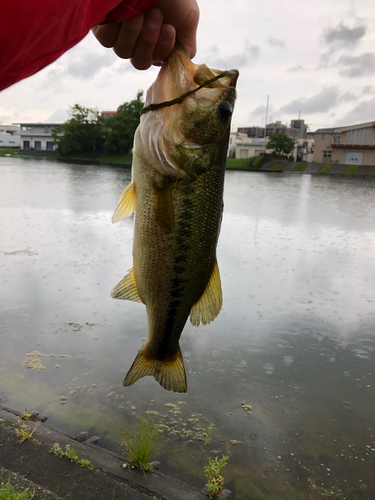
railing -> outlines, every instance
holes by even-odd
[[[331,146],[332,148],[351,149],[375,149],[375,145],[356,145],[342,144],[338,144],[332,143]]]

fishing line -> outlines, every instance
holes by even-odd
[[[192,90],[182,95],[181,96],[170,101],[166,101],[161,103],[153,103],[144,108],[140,111],[140,115],[141,115],[150,111],[153,111],[164,107],[168,107],[177,104],[181,103],[185,98],[193,94],[199,90],[222,78],[226,76],[234,76],[238,74],[238,71],[228,70],[230,71],[225,71],[214,77],[208,80],[195,89]]]

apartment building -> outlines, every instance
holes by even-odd
[[[315,132],[314,161],[320,163],[330,163],[350,165],[350,164],[359,165],[366,165],[375,166],[375,121],[350,126],[320,129]]]
[[[52,132],[53,128],[60,128],[61,124],[41,123],[20,123],[20,148],[23,150],[31,150],[29,149],[48,151],[52,151],[56,148],[53,143]]]
[[[20,127],[17,125],[0,125],[0,148],[20,148]]]

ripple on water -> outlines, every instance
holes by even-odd
[[[267,363],[263,365],[263,369],[265,370],[266,374],[273,374],[275,368],[273,364],[271,363]]]
[[[335,428],[338,427],[339,427],[339,423],[338,421],[334,419],[330,419],[328,423],[329,423],[330,426]]]
[[[283,361],[284,365],[287,366],[291,366],[293,363],[294,362],[294,358],[291,356],[284,356]]]
[[[362,349],[358,349],[358,348],[353,350],[354,355],[362,359],[369,359],[369,353],[366,351]]]
[[[347,401],[344,401],[341,403],[344,408],[350,410],[354,407],[353,406],[351,402]]]

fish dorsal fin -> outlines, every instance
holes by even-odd
[[[170,391],[182,393],[187,391],[186,375],[181,351],[179,346],[177,352],[173,359],[165,360],[157,360],[153,359],[147,355],[147,342],[139,352],[123,382],[124,386],[129,386],[133,384],[139,379],[145,376],[152,375],[161,386]]]
[[[173,233],[175,225],[173,201],[172,194],[169,181],[165,179],[161,187],[154,183],[153,190],[153,200],[154,216],[157,223],[162,230],[167,234]]]
[[[116,223],[125,218],[130,216],[135,210],[136,202],[136,190],[135,185],[132,181],[125,189],[121,195],[119,199],[118,207],[112,217],[112,223]]]
[[[222,305],[222,291],[219,270],[217,260],[215,260],[215,264],[212,273],[205,289],[201,297],[193,306],[190,313],[190,320],[193,326],[198,326],[201,322],[204,326],[214,320],[220,312]]]
[[[128,273],[114,288],[111,293],[111,297],[116,299],[129,300],[137,302],[142,302],[142,301],[139,295],[136,283],[134,273],[132,268]]]

